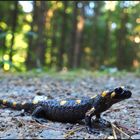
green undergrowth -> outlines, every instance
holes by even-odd
[[[71,70],[73,71],[63,72],[49,72],[48,74],[53,77],[58,79],[69,80],[74,80],[78,78],[84,78],[89,77],[93,78],[97,77],[110,76],[114,76],[119,77],[123,76],[127,74],[127,72],[123,72],[125,71],[121,72],[109,73],[104,71],[100,72],[102,71],[95,71],[79,70]]]
[[[135,71],[135,76],[140,77],[140,68]]]
[[[1,73],[0,75],[0,79],[4,78],[2,77],[11,76],[17,76],[21,77],[19,76],[26,78],[31,78],[48,76],[56,79],[65,80],[71,81],[76,79],[78,78],[82,78],[91,77],[91,78],[107,76],[120,77],[126,76],[129,73],[126,71],[118,71],[114,72],[104,71],[91,71],[83,69],[69,70],[71,71],[64,70],[57,72],[59,71],[51,70],[42,70],[34,69],[36,70],[32,70],[27,72],[0,72]],[[139,75],[140,75],[137,71],[137,73],[135,72],[134,74],[138,76]]]

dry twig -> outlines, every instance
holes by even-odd
[[[121,129],[126,129],[128,131],[132,133],[135,132],[139,133],[140,131],[138,129],[134,128],[129,128],[123,125],[116,123],[114,124],[117,125],[117,126],[123,128]]]
[[[113,127],[121,133],[128,137],[130,140],[131,138],[131,136],[130,136],[122,130],[115,125],[116,124],[111,123],[112,127]]]
[[[117,139],[117,137],[114,127],[112,127],[113,135],[114,139]]]
[[[21,122],[25,124],[29,124],[30,127],[31,125],[36,127],[45,128],[49,128],[53,130],[58,131],[56,128],[45,125],[37,123],[36,121],[30,122],[26,121],[25,123],[25,120],[21,119],[20,120]]]
[[[79,127],[75,129],[71,130],[67,133],[65,134],[64,138],[68,138],[69,136],[73,134],[77,131],[82,129],[86,127],[81,126],[83,127]]]

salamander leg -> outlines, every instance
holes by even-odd
[[[87,112],[85,116],[85,122],[87,130],[89,134],[98,133],[100,133],[96,131],[94,130],[93,130],[92,126],[91,119],[94,114],[95,108],[94,107],[92,108],[88,111]]]
[[[44,109],[40,106],[38,107],[34,110],[32,114],[32,118],[37,122],[41,124],[46,123],[47,123],[47,120],[43,117],[45,117],[45,113]]]
[[[96,123],[100,123],[101,125],[110,127],[111,126],[110,122],[104,119],[102,119],[100,114],[96,114],[96,118],[95,121]]]

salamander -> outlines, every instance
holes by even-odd
[[[115,87],[117,88],[107,90],[102,92],[99,94],[95,95],[92,97],[85,98],[81,99],[73,100],[63,100],[59,101],[54,99],[49,99],[44,101],[32,102],[24,102],[20,103],[8,101],[4,99],[5,100],[0,100],[0,105],[4,105],[4,106],[12,108],[18,110],[22,110],[23,108],[26,112],[30,112],[32,115],[33,119],[41,123],[43,121],[48,119],[48,120],[60,122],[69,122],[71,123],[76,122],[83,119],[85,120],[85,124],[88,131],[90,133],[94,132],[93,128],[92,127],[91,119],[94,114],[96,118],[95,119],[99,121],[101,120],[101,113],[105,111],[111,107],[112,105],[125,99],[127,99],[131,97],[132,93],[131,91],[124,87]]]

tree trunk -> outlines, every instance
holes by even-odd
[[[64,9],[62,15],[62,30],[60,44],[58,55],[58,70],[61,70],[63,66],[64,62],[64,57],[63,56],[65,52],[65,46],[66,38],[67,24],[67,15],[66,11],[68,4],[68,2],[66,1],[62,2],[64,3]]]
[[[85,20],[85,15],[84,10],[85,6],[83,1],[82,4],[82,8],[80,10],[80,14],[77,25],[76,38],[74,48],[74,55],[73,68],[76,68],[80,66],[81,57],[82,51],[81,53],[82,49],[81,49],[83,38],[83,32]]]
[[[108,12],[107,10],[108,14],[108,15],[106,19],[106,21],[105,25],[106,23],[105,28],[104,38],[103,45],[103,53],[104,51],[102,59],[102,63],[106,65],[107,63],[107,61],[109,57],[109,53],[110,39],[110,29],[109,24],[111,13],[110,9]]]
[[[40,1],[40,6],[38,12],[38,21],[37,19],[38,23],[37,21],[38,27],[38,33],[37,31],[38,35],[37,44],[36,53],[37,57],[36,62],[36,66],[39,67],[43,66],[45,63],[45,55],[46,47],[47,47],[45,43],[46,36],[45,35],[45,27],[46,11],[46,1]]]
[[[58,27],[56,26],[58,26],[56,21],[55,20],[54,18],[52,21],[52,28],[53,26],[52,30],[52,34],[51,41],[52,41],[50,53],[51,57],[50,66],[51,68],[55,62],[54,61],[55,54],[54,51],[55,47],[56,49],[57,42],[56,35],[57,29]],[[56,14],[57,14],[57,13],[56,12]]]
[[[99,20],[98,22],[99,16],[100,18],[102,4],[103,2],[101,1],[97,2],[99,1],[95,1],[94,14],[95,14],[93,18],[93,60],[91,64],[96,68],[100,65],[101,51],[100,44],[100,40],[99,35],[100,37],[99,30],[99,24],[98,26]]]
[[[9,59],[12,64],[13,49],[14,42],[15,36],[15,32],[17,24],[17,20],[18,10],[18,1],[15,1],[14,4],[13,16],[12,20],[13,18],[12,27],[12,37],[10,47]]]
[[[1,38],[0,45],[0,49],[2,52],[2,57],[4,55],[7,48],[5,43],[6,41],[6,36],[3,36],[5,37]],[[0,34],[4,34],[8,31],[5,30],[0,29]]]
[[[2,40],[1,38],[0,45],[1,57],[2,61],[0,65],[1,65],[1,68],[3,68],[4,64],[4,56],[6,49],[7,51],[6,41],[6,37],[4,36]],[[3,32],[3,34],[7,31],[0,30],[0,34],[2,34]]]
[[[45,63],[45,56],[46,46],[45,41],[46,37],[45,32],[45,27],[46,11],[46,1],[34,1],[33,19],[33,20],[31,24],[31,29],[32,35],[30,35],[28,47],[28,51],[27,58],[26,62],[27,66],[28,69],[40,67],[44,65]],[[32,34],[36,34],[36,38],[34,35]]]
[[[73,66],[73,61],[74,61],[73,57],[74,53],[74,49],[76,38],[77,23],[78,9],[77,5],[78,7],[78,2],[77,0],[74,4],[73,16],[72,23],[73,23],[72,28],[71,34],[70,45],[68,52],[68,61],[69,65],[68,63],[69,68],[72,68]]]
[[[124,7],[122,8],[121,9],[120,21],[121,25],[120,27],[117,31],[116,40],[117,38],[117,67],[120,69],[127,69],[131,67],[133,63],[134,55],[135,57],[134,50],[134,49],[129,39],[127,39],[128,30],[126,26],[126,22],[127,24],[129,20],[129,16],[127,12],[124,12],[124,9],[128,9]],[[124,3],[122,2],[121,2],[122,4]]]
[[[34,46],[35,42],[34,44],[35,40],[33,34],[29,35],[28,47],[27,54],[26,63],[27,69],[30,69],[36,66],[35,57]],[[34,26],[36,25],[37,11],[38,10],[37,7],[36,1],[33,1],[33,21],[31,23],[31,31],[30,32],[34,33]]]

